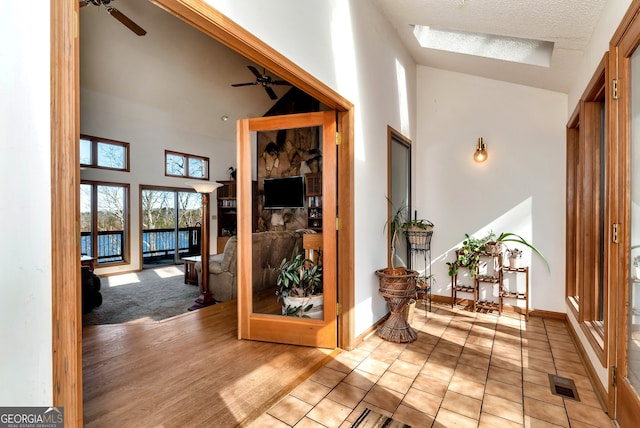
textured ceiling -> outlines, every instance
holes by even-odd
[[[573,78],[593,31],[607,0],[376,0],[381,10],[396,30],[418,64],[567,93]],[[421,48],[411,32],[416,24],[461,31],[484,33],[496,35],[541,40],[555,43],[550,68],[526,65],[430,49]]]

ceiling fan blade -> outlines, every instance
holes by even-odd
[[[271,82],[271,84],[276,85],[292,85],[288,82],[283,80],[275,80]]]
[[[263,77],[260,73],[255,67],[251,66],[247,66],[254,75],[259,79]]]
[[[232,84],[230,85],[234,87],[247,86],[252,85],[256,85],[259,83],[255,82],[251,82],[247,83],[242,83]]]
[[[276,100],[278,98],[273,89],[267,86],[264,87],[264,88],[267,93],[272,100]]]
[[[130,19],[123,14],[118,10],[112,7],[107,6],[107,12],[112,16],[118,20],[124,25],[132,31],[139,36],[144,36],[147,32],[139,26]]]

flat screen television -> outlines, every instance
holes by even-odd
[[[264,209],[300,208],[304,208],[304,180],[302,176],[290,176],[292,177],[269,178],[264,178]]]

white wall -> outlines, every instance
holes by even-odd
[[[210,158],[210,180],[228,179],[227,169],[236,164],[235,120],[238,113],[243,117],[263,114],[274,104],[260,88],[231,88],[229,82],[250,81],[254,77],[246,67],[250,62],[151,3],[122,0],[118,7],[147,30],[147,36],[138,37],[99,8],[91,6],[81,9],[80,59],[81,95],[80,133],[130,143],[130,173],[86,168],[81,171],[81,179],[130,184],[130,264],[99,268],[96,272],[101,275],[140,269],[140,185],[150,185],[190,189],[187,179],[164,176],[164,151],[168,150]],[[216,253],[217,219],[211,218],[211,252]],[[211,216],[216,216],[216,202],[213,198],[211,205]],[[227,122],[220,121],[223,115],[230,116]]]
[[[460,245],[466,233],[482,237],[489,231],[517,233],[536,246],[548,258],[551,269],[550,274],[542,261],[525,250],[523,262],[530,267],[530,307],[541,310],[564,312],[565,238],[565,132],[567,95],[559,93],[420,66],[418,70],[418,133],[416,153],[416,209],[435,224],[432,246],[433,270],[437,280],[433,293],[450,297],[450,280],[445,262],[455,260],[453,250]],[[472,157],[478,137],[483,137],[488,146],[488,160],[481,164],[475,163]]]
[[[0,193],[2,200],[0,207],[0,234],[3,244],[0,248],[0,363],[0,406],[16,406],[21,405],[50,406],[53,398],[52,373],[51,247],[50,140],[50,15],[49,2],[41,1],[35,6],[29,2],[5,2],[0,19],[0,127]]]
[[[630,5],[633,0],[613,0],[608,1],[595,28],[590,41],[585,49],[585,53],[573,86],[569,92],[568,108],[569,114],[573,113],[588,83],[592,77],[605,52],[609,50],[609,44],[613,35],[620,23]]]
[[[389,124],[411,139],[415,139],[415,64],[406,50],[401,45],[395,32],[369,1],[359,0],[346,1],[304,2],[293,0],[275,0],[267,4],[257,3],[246,9],[243,3],[220,0],[206,0],[213,6],[285,55],[353,103],[355,107],[355,293],[356,302],[355,335],[362,333],[386,313],[386,305],[378,293],[378,281],[374,274],[375,270],[386,266],[386,235],[382,232],[386,219],[386,149],[387,145],[386,128]]]

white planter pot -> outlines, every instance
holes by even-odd
[[[516,258],[510,257],[509,259],[509,263],[511,268],[520,268],[521,262],[521,258]]]
[[[282,314],[287,315],[287,308],[299,308],[296,312],[294,316],[316,319],[323,319],[323,294],[305,297],[294,297],[290,296],[283,299]],[[302,310],[311,304],[312,306],[307,312]]]

